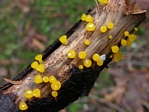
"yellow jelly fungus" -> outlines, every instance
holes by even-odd
[[[67,45],[68,43],[67,37],[68,36],[64,35],[60,37],[59,40],[63,45]]]
[[[138,28],[136,27],[133,29],[136,31],[138,31]]]
[[[79,65],[79,69],[83,70],[82,69],[84,68],[83,65]]]
[[[115,62],[119,62],[121,60],[122,56],[122,52],[117,52],[119,53],[114,54],[114,60]]]
[[[113,53],[117,53],[119,51],[119,47],[117,46],[112,46],[111,49]]]
[[[108,4],[108,0],[98,0],[99,2],[104,4]]]
[[[44,76],[43,78],[43,82],[47,83],[48,81],[49,83],[49,77],[48,76]]]
[[[97,62],[98,67],[99,66],[102,66],[103,64],[103,60],[99,59]]]
[[[35,56],[35,60],[39,61],[39,63],[40,63],[44,62],[42,60],[42,54],[39,54]]]
[[[37,98],[40,98],[41,96],[41,91],[37,88],[33,90],[33,96]]]
[[[80,51],[78,55],[79,58],[81,59],[85,59],[86,57],[86,52],[84,51]]]
[[[107,27],[105,26],[101,26],[100,29],[101,32],[104,33],[107,31]]]
[[[127,40],[127,47],[129,47],[133,44],[132,43],[128,38]]]
[[[43,64],[39,64],[36,70],[41,73],[44,73],[45,71],[44,65]]]
[[[86,18],[86,22],[92,23],[93,21],[93,17],[91,15],[87,15]]]
[[[94,31],[95,30],[95,26],[94,23],[87,23],[86,26],[86,30],[89,31]]]
[[[90,40],[86,39],[84,41],[85,46],[86,45],[90,45]]]
[[[52,83],[58,80],[54,77],[56,76],[54,76],[53,75],[49,77],[49,82]]]
[[[58,92],[56,91],[52,91],[51,95],[55,98],[58,96]]]
[[[86,21],[87,15],[86,14],[82,14],[81,19],[82,21]]]
[[[129,36],[129,32],[127,31],[125,31],[124,34],[124,36]]]
[[[38,74],[34,76],[34,83],[39,84],[43,82],[43,80],[41,75]]]
[[[113,56],[111,54],[109,58],[112,58]]]
[[[134,34],[130,34],[128,37],[131,42],[134,42],[136,39],[136,35]]]
[[[122,38],[121,43],[122,46],[126,46],[127,44],[127,42],[124,38],[123,40]]]
[[[111,39],[113,38],[111,34],[108,38]]]
[[[33,97],[33,93],[32,90],[26,90],[24,94],[25,97],[28,98],[32,98]]]
[[[94,54],[92,57],[93,60],[96,61],[100,60],[100,55],[98,54]]]
[[[75,58],[76,54],[74,50],[69,50],[67,53],[68,58],[72,58],[71,59]]]
[[[19,105],[19,109],[23,111],[28,109],[28,107],[26,103],[25,102],[21,102]]]
[[[31,67],[35,69],[38,68],[38,63],[39,62],[35,61],[31,63]]]
[[[111,22],[110,21],[107,25],[108,30],[109,29],[112,29],[114,26],[115,25]]]
[[[83,64],[84,66],[88,68],[91,67],[92,63],[93,62],[89,59],[86,59]]]
[[[61,87],[61,83],[58,81],[54,81],[53,83],[52,81],[51,88],[56,91],[60,89]]]

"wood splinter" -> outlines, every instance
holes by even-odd
[[[20,81],[15,81],[5,78],[4,79],[5,81],[14,85],[18,85],[22,84],[22,83],[21,79]]]
[[[100,4],[95,8],[87,13],[81,16],[81,20],[77,23],[61,38],[57,40],[51,45],[45,49],[45,51],[37,55],[32,63],[23,71],[16,77],[12,81],[8,79],[4,79],[9,83],[5,85],[0,88],[1,93],[0,98],[0,110],[3,112],[22,112],[20,111],[29,112],[57,112],[76,100],[80,97],[88,95],[95,82],[99,75],[102,70],[107,67],[109,63],[113,58],[115,62],[119,62],[122,56],[122,52],[120,52],[120,47],[123,46],[129,47],[133,44],[131,43],[136,40],[136,35],[133,33],[141,23],[146,17],[146,12],[136,7],[129,4],[131,0],[104,0],[106,1],[99,0]],[[97,11],[100,10],[100,13]]]

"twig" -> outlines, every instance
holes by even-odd
[[[22,84],[22,80],[18,81],[14,81],[6,78],[4,78],[5,81],[12,84],[17,85],[18,85]]]
[[[131,63],[133,65],[140,65],[143,66],[141,65],[145,66],[149,66],[149,63],[148,62],[138,61],[130,60],[129,63]],[[124,61],[119,62],[118,65],[127,65],[128,63],[128,62],[124,60]]]
[[[118,111],[119,112],[125,112],[123,109],[116,105],[112,103],[105,101],[105,100],[98,97],[92,94],[89,94],[89,97],[99,102],[99,103],[103,103],[111,108],[112,108]]]

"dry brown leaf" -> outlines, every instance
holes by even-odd
[[[135,85],[133,81],[130,81],[128,84],[127,88],[128,88],[126,92],[125,93],[124,97],[129,106],[136,112],[144,112],[143,106],[142,106],[141,102],[141,98],[139,92],[137,90]]]
[[[29,4],[29,0],[15,0],[16,4],[22,11],[26,13],[30,11],[30,9],[28,5]]]
[[[37,34],[35,30],[35,28],[34,30],[33,28],[28,31],[28,36],[24,38],[26,39],[23,40],[23,45],[27,45],[29,50],[42,50],[42,51],[46,48],[45,43],[47,43],[47,38],[44,36],[40,34]]]
[[[111,93],[104,94],[104,96],[105,100],[110,102],[114,102],[123,108],[127,108],[129,107],[132,112],[144,112],[144,107],[142,106],[146,106],[148,109],[149,99],[149,83],[147,81],[146,75],[148,75],[148,73],[145,68],[145,70],[137,71],[137,70],[130,73],[127,73],[125,72],[123,67],[117,69],[113,69],[109,71],[111,76],[113,76],[116,83],[115,88]],[[145,104],[143,103],[146,102]],[[125,104],[124,102],[125,100]]]
[[[125,87],[116,87],[113,91],[113,92],[109,94],[105,94],[104,99],[105,101],[112,102],[116,102],[114,103],[119,104],[123,95],[125,91]]]

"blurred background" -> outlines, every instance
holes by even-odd
[[[86,13],[89,8],[95,7],[95,3],[94,0],[52,0],[13,0],[13,2],[10,0],[0,0],[0,83],[1,87],[5,82],[3,80],[4,77],[11,79],[27,67],[28,63],[32,62],[36,54],[40,53],[49,45],[62,35],[68,30],[77,22],[78,22],[82,13]],[[149,47],[149,18],[147,18],[143,24],[139,28],[137,35],[137,39],[131,47],[122,47],[121,50],[123,53],[123,59],[118,63],[110,62],[109,69],[105,69],[100,75],[93,88],[90,93],[89,97],[85,97],[81,98],[67,107],[67,108],[60,112],[123,112],[149,112]],[[141,0],[142,2],[138,0],[140,7],[144,8],[149,9],[149,0]]]

